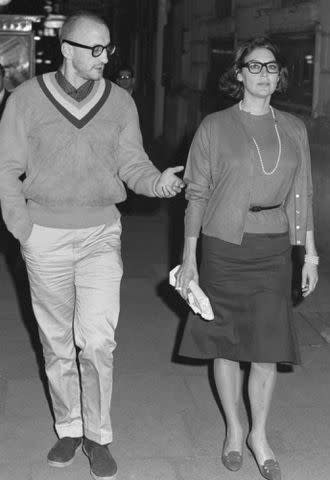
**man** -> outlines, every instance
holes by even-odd
[[[116,79],[116,83],[121,87],[125,89],[131,96],[134,92],[135,78],[133,69],[129,66],[122,66],[118,72]]]
[[[48,463],[56,468],[71,464],[76,450],[83,441],[83,451],[89,458],[92,476],[96,479],[114,479],[118,467],[107,446],[112,440],[110,405],[112,386],[112,355],[116,344],[114,335],[119,313],[119,291],[122,272],[120,249],[121,226],[116,203],[125,200],[123,181],[135,192],[149,196],[173,196],[183,188],[183,182],[175,174],[183,167],[169,168],[161,174],[150,161],[143,150],[135,105],[130,96],[116,85],[103,79],[103,69],[114,49],[110,42],[109,29],[102,19],[88,12],[79,12],[66,20],[60,35],[63,64],[60,70],[29,80],[15,90],[9,99],[0,128],[0,191],[4,219],[8,228],[20,242],[29,277],[33,307],[39,328],[55,418],[55,426],[59,439],[48,454]],[[80,379],[77,366],[76,345],[79,349]],[[18,178],[24,171],[27,177],[22,184]]]

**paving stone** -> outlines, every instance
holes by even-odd
[[[0,354],[0,358],[2,356],[9,359],[15,355],[21,356],[25,355],[24,356],[29,359],[30,354],[33,353],[33,348],[30,342],[29,336],[26,334],[25,338],[23,337],[19,337],[15,339],[10,335],[6,340],[6,342],[0,342],[1,348]],[[10,370],[10,364],[9,360],[4,367],[6,370]],[[23,327],[19,327],[22,329]]]
[[[207,365],[206,365],[202,363],[197,365],[191,364],[186,364],[183,360],[180,364],[177,359],[172,359],[171,364],[169,367],[174,374],[185,377],[192,376],[203,376],[201,377],[207,376]]]
[[[34,480],[30,464],[28,461],[19,463],[18,466],[17,463],[0,463],[0,476],[1,480]]]
[[[1,299],[1,316],[6,317],[15,315],[15,316],[19,317],[20,316],[20,312],[16,299],[12,298],[10,297],[12,296],[8,296],[4,299]]]
[[[154,457],[155,458],[126,458],[122,461],[118,460],[118,472],[117,476],[118,480],[181,480],[181,477],[177,477],[175,468],[171,462],[167,459]]]
[[[2,417],[5,411],[6,402],[7,400],[8,384],[8,380],[6,376],[1,371],[0,373],[0,418]]]
[[[0,433],[0,463],[12,463],[17,466],[28,461],[38,460],[45,457],[48,451],[56,440],[52,430],[52,422],[46,419],[33,418],[29,419],[25,419],[21,417],[17,417],[11,420],[2,419]]]
[[[38,368],[38,363],[34,352],[31,346],[29,351],[17,351],[15,352],[11,351],[10,353],[6,352],[0,350],[0,364],[4,366],[4,372],[7,377],[13,379],[21,379],[34,378],[39,377]]]
[[[123,417],[118,425],[118,416],[115,417],[114,423],[116,434],[116,441],[118,444],[118,450],[121,456],[142,457],[150,456],[153,457],[175,457],[178,455],[191,455],[193,452],[193,448],[183,420],[182,415],[174,413],[170,414],[166,411],[158,412],[152,407],[146,412],[140,411],[133,415],[127,414],[125,420]]]
[[[315,328],[324,340],[328,343],[330,343],[330,311],[326,311],[328,312],[316,312],[307,316],[307,319],[313,328]]]
[[[305,346],[301,346],[300,349],[302,361],[302,366],[296,366],[295,369],[307,368],[312,376],[318,375],[319,371],[324,371],[328,372],[330,364],[330,348],[329,344],[325,343],[325,344],[313,347]]]
[[[327,480],[329,477],[329,449],[326,450],[319,447],[318,449],[312,449],[309,451],[299,452],[295,451],[292,453],[281,458],[281,466],[283,477],[283,479],[294,480],[312,480],[316,479],[321,480]]]
[[[328,408],[308,407],[296,407],[294,403],[289,407],[278,406],[274,403],[268,422],[269,434],[270,441],[273,434],[277,439],[276,444],[272,443],[275,451],[283,448],[283,453],[319,451],[318,449],[330,451],[330,438],[329,434],[330,428],[330,404]]]
[[[172,376],[165,377],[145,374],[139,375],[123,375],[119,377],[113,398],[112,410],[113,414],[113,421],[121,454],[138,456],[175,456],[180,452],[187,454],[192,453],[192,444],[186,429],[182,414],[190,400],[189,393],[180,378]]]
[[[194,456],[203,457],[203,456],[208,457],[209,456],[218,457],[220,454],[225,436],[225,426],[223,418],[219,412],[215,415],[211,416],[206,412],[190,409],[183,413],[183,417],[185,426],[193,445],[193,450]]]
[[[22,417],[43,418],[48,419],[50,416],[49,407],[41,380],[38,378],[33,379],[21,380],[12,380],[8,382],[8,389],[6,407],[6,416],[12,416]]]
[[[304,312],[294,312],[294,320],[296,328],[298,339],[299,345],[308,345],[312,346],[319,345],[323,344],[325,341],[317,330],[317,329],[313,327],[313,323],[309,321],[311,317],[310,313],[308,314]]]
[[[167,410],[170,412],[181,412],[186,408],[187,402],[191,401],[190,393],[181,377],[173,375],[163,376],[146,372],[143,374],[120,375],[117,384],[116,392],[113,399],[113,404],[121,408],[125,402],[128,411],[134,410],[140,408],[149,408],[153,406],[159,410]]]
[[[326,407],[330,406],[329,397],[330,371],[320,371],[315,375],[311,375],[309,371],[305,368],[303,368],[298,371],[286,374],[282,374],[278,375],[277,384],[275,388],[276,404],[283,406],[310,407]]]
[[[191,393],[194,403],[199,410],[208,412],[215,417],[219,412],[219,410],[211,388],[207,373],[207,370],[205,370],[205,376],[203,377],[189,376],[184,379],[185,383],[189,389]]]

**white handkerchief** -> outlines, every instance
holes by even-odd
[[[192,280],[189,285],[188,299],[188,303],[194,312],[199,314],[206,320],[214,320],[214,314],[210,302],[208,298],[203,291],[196,282]],[[170,271],[169,276],[169,281],[170,285],[175,287],[176,281],[175,275],[178,270],[180,266],[180,264]]]

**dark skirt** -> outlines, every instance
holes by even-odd
[[[179,352],[183,356],[202,359],[223,358],[235,361],[242,361],[268,363],[282,362],[289,363],[301,363],[293,318],[291,295],[291,248],[288,234],[245,234],[241,245],[229,243],[216,238],[202,235],[202,259],[200,271],[200,285],[209,298],[216,318],[211,321],[205,321],[198,315],[190,313],[185,326]]]

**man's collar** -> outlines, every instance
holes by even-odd
[[[55,77],[59,85],[66,93],[77,101],[81,101],[85,99],[89,95],[93,88],[94,84],[94,80],[88,80],[82,85],[77,89],[69,82],[60,70],[58,70],[55,75]]]

